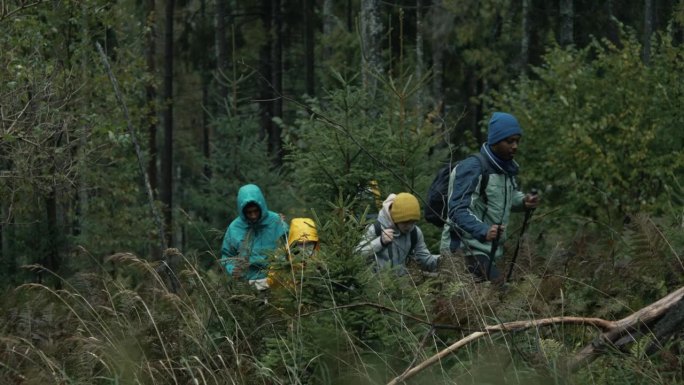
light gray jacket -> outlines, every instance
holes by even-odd
[[[418,261],[423,269],[429,271],[436,271],[439,258],[439,256],[431,254],[426,245],[423,234],[417,225],[414,229],[417,233],[412,255],[408,255],[411,248],[411,232],[405,233],[401,233],[392,220],[389,211],[396,195],[391,193],[383,203],[383,206],[378,216],[377,220],[382,229],[391,229],[394,233],[393,241],[389,244],[383,247],[381,240],[381,235],[376,235],[375,226],[372,224],[367,227],[363,237],[357,248],[362,255],[374,260],[376,270],[380,269],[391,268],[397,269],[397,275],[403,275],[407,273],[406,264],[408,258],[413,258]]]

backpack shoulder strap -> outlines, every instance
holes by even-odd
[[[478,152],[473,155],[475,157],[479,160],[481,168],[480,190],[480,195],[486,206],[488,203],[488,199],[486,194],[486,190],[491,170],[488,164],[488,162],[481,153]]]
[[[410,247],[407,256],[410,256],[414,251],[417,242],[417,238],[418,234],[417,231],[417,227],[414,226],[414,227],[410,233]]]
[[[376,220],[373,224],[376,237],[381,235],[381,226],[379,222],[377,221]]]

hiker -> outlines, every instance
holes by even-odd
[[[405,193],[390,194],[383,203],[376,222],[368,226],[362,239],[357,248],[363,256],[374,258],[376,271],[380,269],[391,268],[395,269],[398,276],[407,274],[406,266],[407,258],[411,257],[418,261],[424,270],[435,271],[438,267],[439,255],[432,255],[426,246],[422,232],[416,223],[420,218],[420,208],[418,200],[413,194]]]
[[[265,198],[260,188],[253,184],[247,184],[240,188],[237,195],[237,206],[239,216],[231,222],[225,233],[221,251],[221,262],[225,267],[227,273],[234,278],[241,277],[245,279],[259,291],[268,289],[267,274],[269,265],[268,258],[274,254],[278,248],[284,246],[288,227],[281,215],[268,210]]]
[[[311,218],[294,218],[290,221],[287,252],[287,260],[280,263],[272,264],[268,274],[268,283],[270,287],[283,286],[291,289],[301,275],[301,271],[308,260],[314,258],[320,247],[318,235],[315,223]]]
[[[311,218],[293,218],[290,224],[290,229],[288,239],[288,249],[289,259],[291,260],[299,258],[305,260],[314,256],[319,249],[319,240],[316,226],[314,222]]]
[[[451,172],[449,180],[447,221],[443,229],[441,245],[442,255],[464,256],[467,269],[477,281],[489,280],[495,282],[503,282],[503,276],[496,267],[494,262],[503,256],[503,245],[507,237],[506,231],[511,211],[520,211],[536,208],[540,198],[535,194],[522,194],[516,180],[519,165],[513,160],[523,133],[517,119],[509,113],[494,112],[489,122],[487,142],[482,145],[480,153],[460,161]]]

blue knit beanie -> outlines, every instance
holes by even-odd
[[[487,145],[494,145],[502,140],[514,135],[522,135],[522,130],[516,118],[512,114],[501,112],[494,112],[488,124],[488,134]]]

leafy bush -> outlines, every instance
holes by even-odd
[[[509,110],[518,116],[525,131],[525,148],[521,155],[527,185],[544,186],[545,200],[552,205],[562,207],[568,212],[619,222],[627,215],[643,210],[663,211],[667,201],[667,185],[672,184],[671,173],[681,174],[684,164],[680,149],[684,143],[684,135],[679,128],[684,120],[680,106],[684,100],[684,88],[678,74],[684,70],[684,50],[665,35],[654,41],[650,65],[643,64],[640,57],[641,46],[634,34],[627,34],[621,49],[605,41],[595,41],[584,49],[552,49],[545,57],[545,65],[533,69],[534,77],[520,79],[492,98],[494,108]]]

